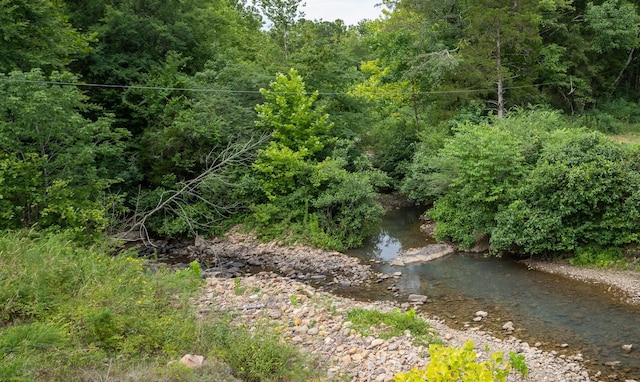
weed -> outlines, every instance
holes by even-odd
[[[296,295],[291,295],[290,298],[291,305],[294,305],[292,306],[297,307],[299,304],[298,300],[298,296]]]
[[[247,289],[246,287],[242,287],[240,286],[241,282],[241,279],[237,278],[235,278],[234,281],[234,287],[233,285],[234,294],[237,296],[243,295]]]
[[[281,343],[276,332],[265,327],[258,333],[253,333],[245,328],[232,326],[228,320],[222,320],[207,326],[204,330],[211,331],[207,337],[212,339],[215,344],[214,354],[229,364],[233,371],[233,374],[247,382],[295,380],[310,380],[314,373],[310,368],[306,367],[308,361],[294,346]]]
[[[424,345],[438,341],[430,331],[430,325],[424,320],[417,316],[416,312],[412,309],[404,313],[398,310],[388,313],[384,313],[374,310],[370,310],[359,308],[348,311],[347,317],[353,324],[353,329],[365,336],[369,336],[374,334],[371,329],[373,326],[379,338],[386,339],[403,335],[407,330],[411,333],[415,343],[419,345]]]
[[[617,248],[581,247],[577,249],[574,257],[569,259],[570,264],[578,266],[593,267],[603,268],[610,267],[625,267],[625,261],[623,258],[623,249]]]
[[[207,382],[237,381],[236,377],[246,381],[291,381],[314,380],[316,364],[299,354],[293,346],[280,343],[275,331],[260,327],[255,332],[231,326],[229,321],[214,316],[198,321],[190,300],[202,284],[200,265],[195,261],[186,269],[177,272],[159,266],[154,274],[147,272],[141,261],[128,252],[115,256],[108,255],[108,248],[101,246],[87,248],[73,243],[68,234],[39,234],[20,232],[0,235],[0,302],[0,338],[0,380],[39,380],[56,381],[79,380],[123,380]],[[191,370],[176,364],[167,365],[168,361],[177,359],[187,353],[205,355],[207,360],[202,368]],[[246,290],[236,279],[233,290],[241,294]],[[227,366],[214,360],[229,362]]]
[[[528,367],[526,364],[526,360],[524,355],[520,354],[516,354],[515,352],[511,351],[509,354],[509,363],[513,369],[520,373],[526,379],[528,375]]]
[[[498,381],[502,382],[506,381],[514,362],[522,369],[528,372],[523,358],[513,357],[510,353],[510,361],[505,360],[502,352],[491,353],[489,361],[478,362],[476,353],[473,349],[473,341],[468,341],[459,349],[446,347],[434,344],[429,347],[430,361],[426,369],[415,368],[406,373],[398,373],[393,380],[397,382],[417,382],[426,381],[439,382],[458,381],[491,382]]]
[[[73,243],[73,233],[45,234],[29,232],[4,233],[0,238],[0,301],[7,302],[0,305],[0,355],[6,362],[0,363],[0,380],[76,380],[79,373],[89,370],[99,371],[106,367],[104,359],[158,359],[165,365],[167,359],[189,352],[195,343],[197,322],[189,301],[202,282],[198,263],[192,263],[188,269],[178,272],[162,269],[154,274],[147,273],[141,261],[130,252],[109,256],[110,249],[101,244],[89,248]]]

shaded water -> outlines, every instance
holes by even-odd
[[[478,327],[497,336],[505,335],[501,328],[505,321],[512,321],[516,329],[515,336],[532,344],[540,342],[543,349],[569,355],[582,353],[591,369],[603,371],[603,376],[616,373],[618,378],[640,378],[640,307],[624,304],[623,297],[610,292],[606,286],[584,283],[556,275],[528,270],[526,266],[508,259],[486,258],[481,255],[457,253],[428,263],[403,267],[394,267],[384,264],[377,265],[379,271],[387,273],[402,271],[402,277],[394,282],[402,297],[412,293],[427,295],[430,301],[422,309],[430,315],[437,315],[453,327]],[[380,233],[362,248],[348,252],[366,260],[389,260],[396,257],[399,250],[427,245],[431,240],[419,231],[418,211],[399,210],[387,214],[381,225]],[[371,290],[351,291],[355,298],[379,298],[383,293],[375,288]],[[478,323],[471,321],[478,310],[488,311],[489,316]],[[625,344],[633,344],[634,350],[626,355],[620,348]],[[622,366],[614,370],[605,363],[619,360]],[[567,348],[559,347],[566,342]],[[378,287],[386,289],[388,285]]]

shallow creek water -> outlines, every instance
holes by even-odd
[[[608,291],[606,286],[586,283],[556,275],[530,270],[524,265],[509,259],[487,258],[482,255],[458,253],[424,264],[401,267],[393,267],[384,263],[395,258],[400,250],[428,245],[434,241],[419,231],[419,212],[406,209],[389,212],[381,224],[379,234],[363,247],[347,252],[375,265],[374,269],[385,273],[402,272],[402,278],[377,284],[368,289],[343,290],[342,294],[361,299],[402,299],[413,293],[425,295],[430,299],[421,309],[431,316],[437,316],[453,328],[479,328],[498,337],[507,337],[502,328],[505,322],[512,321],[516,329],[513,335],[531,345],[540,342],[542,349],[572,356],[581,353],[592,372],[601,371],[603,380],[640,379],[640,307],[625,304],[623,296]],[[480,310],[490,313],[480,322],[473,322],[474,313]],[[621,347],[626,344],[633,344],[632,352],[626,354]],[[388,288],[397,287],[397,297],[392,296]],[[619,361],[621,366],[611,367],[606,363]]]

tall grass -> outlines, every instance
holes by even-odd
[[[251,370],[230,369],[225,375],[217,362],[210,362],[202,369],[190,370],[178,365],[167,366],[168,362],[188,353],[205,355],[208,360],[216,360],[218,355],[227,354],[229,345],[218,336],[220,332],[242,333],[241,329],[229,329],[226,321],[214,317],[206,321],[197,321],[189,298],[197,293],[202,282],[199,266],[195,263],[188,269],[176,272],[162,267],[153,272],[131,252],[110,256],[110,248],[103,244],[86,247],[76,244],[68,233],[46,234],[31,231],[6,233],[0,237],[0,361],[0,381],[71,381],[75,380],[142,381],[178,380],[183,381],[234,381],[232,374],[245,378]],[[305,361],[289,348],[282,350],[279,343],[267,343],[263,364],[270,363],[269,356],[287,354],[286,369],[271,368],[261,372],[264,380],[280,380],[292,370],[305,370],[295,365]],[[255,340],[250,336],[242,337],[247,352],[258,343],[259,335]],[[305,380],[302,373],[288,380]],[[283,362],[279,356],[275,362]]]

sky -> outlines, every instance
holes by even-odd
[[[305,13],[305,18],[311,20],[335,21],[337,19],[341,19],[348,25],[356,25],[361,19],[376,19],[381,13],[382,7],[375,7],[376,4],[381,3],[381,0],[304,0],[307,6],[298,9]]]

